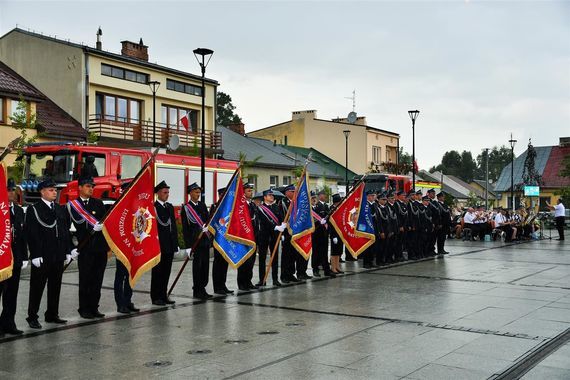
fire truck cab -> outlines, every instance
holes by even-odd
[[[379,173],[370,173],[365,176],[358,176],[354,178],[354,183],[361,179],[365,182],[365,191],[370,190],[378,191],[382,190],[395,191],[402,191],[409,192],[412,188],[412,181],[410,177],[406,175],[399,175]]]
[[[116,200],[121,192],[121,184],[133,179],[152,154],[149,150],[116,148],[80,143],[42,143],[29,145],[20,159],[24,160],[24,168],[23,179],[20,185],[22,204],[27,205],[36,202],[40,197],[37,187],[42,180],[52,177],[60,190],[58,194],[58,203],[63,204],[78,197],[78,180],[81,175],[91,175],[96,183],[93,196],[108,201]],[[186,186],[194,182],[200,183],[200,157],[169,154],[161,152],[156,155],[153,167],[154,184],[165,180],[171,188],[169,202],[177,207],[187,201]],[[217,194],[216,189],[226,185],[239,163],[234,161],[206,159],[205,166],[205,202],[210,204],[216,201]]]

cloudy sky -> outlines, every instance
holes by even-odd
[[[209,1],[63,2],[43,1],[37,2],[0,0],[0,35],[17,26],[94,46],[97,27],[103,28],[103,49],[120,53],[120,40],[137,40],[141,37],[149,47],[150,61],[198,74],[199,69],[191,50],[197,47],[209,47],[215,51],[206,74],[221,83],[220,90],[230,94],[249,131],[289,120],[293,110],[317,109],[319,118],[328,119],[345,115],[352,110],[351,93],[356,89],[356,113],[367,117],[368,125],[401,133],[401,146],[411,153],[412,132],[407,110],[420,109],[416,127],[416,155],[421,169],[437,164],[446,150],[471,150],[475,157],[483,148],[506,144],[511,132],[519,142],[515,152],[522,153],[531,137],[535,146],[557,144],[560,136],[570,136],[570,1],[504,1],[500,2],[460,1],[366,1],[289,1]]]

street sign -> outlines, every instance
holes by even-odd
[[[524,186],[524,196],[539,196],[540,192],[540,187],[538,186]]]

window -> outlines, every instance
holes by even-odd
[[[278,187],[279,185],[278,176],[272,176],[274,175],[270,176],[270,188]]]
[[[198,129],[198,111],[170,106],[166,105],[162,105],[161,110],[162,119],[163,127],[167,126],[171,129],[185,131],[185,129],[180,120],[187,114],[189,115],[190,123],[189,127],[189,131],[197,133]]]
[[[138,173],[142,166],[142,156],[124,154],[121,158],[122,158],[121,167],[121,178],[127,179],[134,178],[137,173]]]
[[[249,175],[247,178],[247,183],[250,183],[254,185],[254,189],[257,189],[257,176],[255,175]]]
[[[3,122],[4,120],[4,98],[0,97],[0,122]]]
[[[105,76],[109,76],[113,77],[143,84],[147,84],[149,81],[149,75],[144,73],[139,72],[110,65],[102,63],[101,66],[101,74]]]
[[[105,175],[105,167],[106,159],[104,154],[97,154],[85,152],[82,155],[80,166],[81,173],[80,176],[88,176],[93,178]]]
[[[283,186],[286,186],[291,184],[291,176],[283,176]]]
[[[373,146],[372,149],[372,158],[374,163],[377,164],[381,162],[381,147],[375,146]]]
[[[96,118],[108,121],[114,121],[123,123],[140,124],[141,117],[140,110],[141,101],[134,99],[130,99],[111,95],[96,93]]]
[[[284,137],[284,145],[287,146],[288,144],[288,139],[286,135]]]
[[[192,95],[201,96],[202,92],[201,86],[197,86],[182,82],[170,79],[167,79],[167,83],[166,85],[168,90],[172,90],[174,91],[186,93]]]
[[[14,116],[18,110],[19,100],[13,100],[12,98],[11,103],[10,116],[7,118],[11,120],[12,116],[13,118]]]

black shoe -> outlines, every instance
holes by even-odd
[[[555,240],[559,241],[563,241],[566,239],[562,238],[559,238]]]
[[[289,279],[290,278],[281,278],[281,282],[285,284],[287,284],[291,282]]]
[[[45,322],[49,323],[62,324],[66,324],[67,322],[67,320],[62,319],[58,317],[54,317],[56,318],[49,318],[51,319],[46,318],[45,321]]]
[[[371,269],[374,267],[370,264],[364,264],[363,267],[365,269]]]
[[[16,327],[12,327],[14,328],[0,330],[0,332],[1,332],[12,335],[22,335],[23,333],[23,331],[16,328]]]
[[[122,306],[120,307],[118,307],[117,311],[120,313],[126,314],[130,314],[132,310],[131,311],[130,307]]]
[[[105,317],[105,314],[102,313],[97,310],[93,313],[92,314],[97,318],[101,318]]]
[[[193,297],[196,298],[203,300],[206,300],[213,297],[213,296],[209,294],[205,291],[202,292],[194,293]]]
[[[225,294],[234,294],[234,291],[229,289],[226,287],[224,289]]]
[[[314,269],[316,270],[313,270],[313,276],[316,277],[321,277],[321,276],[318,269]]]
[[[42,327],[38,320],[29,320],[28,323],[30,328],[35,329],[41,329]]]
[[[250,282],[248,285],[248,287],[250,290],[257,289],[258,289],[258,286],[253,284],[253,283]]]
[[[81,318],[86,319],[95,319],[95,316],[93,314],[89,313],[80,313]]]
[[[249,291],[250,289],[250,287],[248,286],[243,285],[239,285],[238,288],[241,291]]]
[[[294,276],[293,276],[290,278],[291,282],[296,283],[302,282],[303,281]]]
[[[160,306],[164,306],[166,305],[166,301],[162,300],[153,300],[152,303],[154,305]]]
[[[335,275],[332,271],[324,274],[326,275],[324,276],[327,276],[331,278],[335,278],[337,277],[336,274]]]
[[[165,300],[166,304],[167,304],[171,305],[176,303],[177,302],[169,298],[168,298]]]
[[[133,303],[130,303],[127,307],[128,310],[132,312],[139,312],[140,310],[140,309],[135,307]]]
[[[449,252],[444,250],[440,252],[438,252],[438,255],[442,255],[449,254]]]
[[[259,288],[260,287],[266,286],[266,283],[262,283],[261,281],[259,282],[255,285],[255,286]]]
[[[224,289],[214,289],[214,294],[222,295],[226,295],[226,293]]]
[[[340,263],[344,263],[345,261],[345,259],[344,261],[341,257],[339,260]]]
[[[283,285],[277,280],[276,280],[274,281],[273,282],[273,286],[280,287]]]

